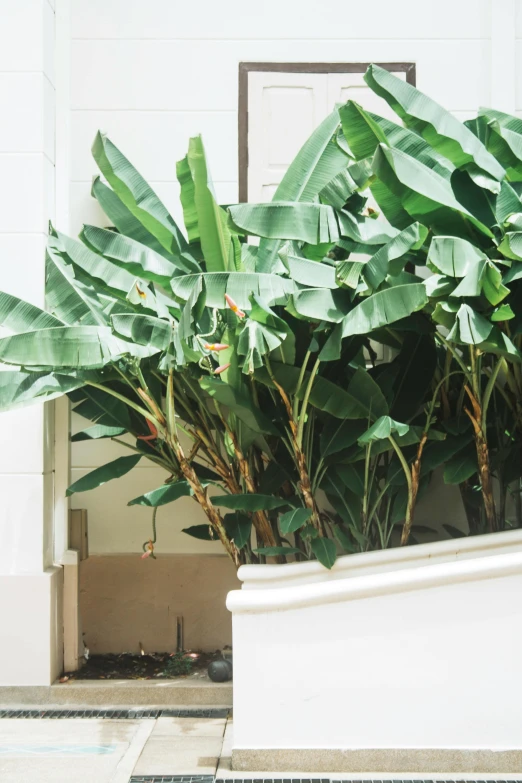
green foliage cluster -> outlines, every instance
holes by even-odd
[[[219,540],[235,563],[316,559],[331,568],[337,555],[415,543],[414,507],[438,468],[448,483],[459,487],[471,534],[522,526],[520,491],[522,412],[521,334],[522,315],[522,120],[487,108],[463,124],[419,91],[377,66],[369,66],[365,81],[397,114],[397,123],[377,116],[350,100],[327,117],[303,146],[269,204],[241,204],[225,209],[216,202],[201,138],[191,138],[187,155],[177,165],[185,227],[184,233],[142,177],[109,139],[98,133],[92,151],[103,177],[95,180],[92,190],[113,227],[84,226],[78,242],[51,228],[46,255],[47,308],[45,312],[8,294],[0,294],[0,324],[12,333],[0,340],[0,405],[3,410],[68,394],[78,413],[93,423],[73,440],[109,438],[123,443],[130,452],[73,483],[68,493],[92,489],[131,470],[143,458],[167,470],[164,485],[129,501],[153,509],[153,536],[144,546],[144,557],[155,554],[157,508],[189,495],[199,503],[208,521],[184,531],[198,538]]]

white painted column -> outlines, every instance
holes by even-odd
[[[515,114],[516,102],[516,0],[491,0],[491,108],[511,114]]]
[[[0,614],[2,625],[2,643],[0,647],[0,685],[47,685],[55,678],[61,667],[62,644],[61,597],[62,569],[53,567],[53,473],[54,407],[51,403],[0,415]],[[0,129],[0,262],[2,271],[0,288],[40,306],[44,306],[44,251],[48,221],[55,217],[55,10],[53,0],[3,0],[0,33],[0,103],[3,119]]]

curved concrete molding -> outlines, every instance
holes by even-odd
[[[343,556],[338,559],[329,572],[317,561],[279,565],[244,565],[238,571],[237,577],[243,582],[243,589],[262,589],[336,580],[365,574],[420,566],[426,564],[488,556],[494,554],[522,550],[522,529],[505,532],[443,541],[387,550]]]
[[[405,550],[395,550],[343,557],[338,560],[339,566],[335,579],[331,579],[327,570],[316,562],[294,564],[286,566],[247,566],[241,576],[247,588],[247,580],[251,572],[257,585],[255,589],[230,592],[227,597],[227,607],[234,614],[272,611],[301,608],[314,605],[361,599],[367,597],[435,587],[445,584],[488,579],[514,574],[522,573],[522,531],[514,531],[517,535],[505,534],[511,539],[501,542],[502,535],[477,537],[478,544],[456,550],[454,541],[411,548],[412,550],[423,549],[421,553],[413,551],[408,558]],[[299,575],[279,578],[273,569],[299,569]],[[350,570],[350,560],[364,557],[364,563],[357,564]],[[496,546],[486,548],[487,539],[494,538]],[[264,580],[258,574],[264,569],[270,569]],[[441,550],[441,544],[453,546]]]

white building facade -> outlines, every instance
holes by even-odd
[[[348,0],[263,0],[228,0],[224,5],[208,0],[193,4],[172,0],[0,0],[0,259],[3,290],[43,307],[44,301],[44,247],[49,219],[63,232],[76,236],[83,223],[108,224],[89,191],[95,167],[89,152],[96,130],[105,131],[151,184],[176,219],[182,223],[174,163],[184,155],[190,135],[203,134],[217,195],[221,203],[267,199],[296,149],[336,101],[352,96],[364,103],[366,94],[361,79],[364,62],[385,63],[464,120],[484,104],[522,116],[522,0],[441,0],[435,5],[404,0],[392,3],[376,0],[370,6]],[[119,455],[116,444],[69,449],[69,415],[67,403],[61,401],[2,415],[0,419],[0,685],[49,685],[63,666],[63,566],[76,564],[77,554],[68,547],[65,487],[93,467]],[[126,477],[87,496],[75,496],[74,505],[89,511],[89,548],[94,560],[100,558],[95,576],[117,572],[128,556],[138,564],[142,541],[148,538],[148,518],[142,508],[126,509],[127,500],[162,483],[161,471],[143,464]],[[188,583],[204,572],[211,557],[223,595],[233,579],[215,545],[186,537],[181,531],[197,513],[187,498],[160,532],[159,553],[191,563],[184,577]],[[152,625],[161,623],[162,597],[157,598],[141,609]],[[129,565],[125,567],[130,584],[137,578]]]

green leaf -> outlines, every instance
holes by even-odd
[[[408,251],[418,249],[423,245],[428,233],[428,229],[418,223],[414,223],[405,229],[388,243],[379,249],[363,266],[362,273],[366,281],[373,289],[377,289],[389,274],[395,275],[402,271],[405,262],[391,266],[392,262],[402,259]]]
[[[411,156],[404,153],[397,149],[380,145],[376,151],[373,162],[373,168],[376,175],[400,201],[403,208],[412,218],[440,233],[451,233],[457,235],[468,235],[473,226],[488,237],[493,237],[491,230],[473,215],[456,199],[450,183],[433,170],[427,167]]]
[[[336,559],[336,547],[334,542],[330,539],[323,537],[319,537],[311,540],[310,545],[313,552],[319,562],[328,569],[332,568]]]
[[[163,351],[167,349],[171,341],[175,324],[149,315],[120,314],[112,316],[111,321],[114,333],[119,337],[137,344],[147,346],[158,351]]]
[[[226,514],[224,518],[224,524],[227,534],[239,550],[241,549],[250,541],[252,525],[252,519],[248,515],[237,512],[236,513]]]
[[[226,212],[217,204],[208,170],[205,153],[201,136],[190,138],[188,154],[177,166],[177,172],[182,191],[182,200],[185,220],[188,224],[190,241],[199,240],[208,272],[232,271],[241,268],[241,252],[238,238],[230,231]]]
[[[100,368],[131,351],[132,345],[115,338],[108,327],[82,326],[45,328],[34,332],[28,332],[0,339],[0,360],[7,364],[42,367],[87,369]]]
[[[229,211],[233,225],[242,233],[273,239],[299,240],[313,245],[321,243],[334,242],[339,238],[339,231],[335,212],[330,206],[317,203],[276,201],[266,204],[240,204],[230,207]]]
[[[514,232],[507,232],[499,246],[499,249],[507,259],[520,261],[522,258],[522,232],[518,231]],[[506,282],[511,282],[511,280],[516,279],[513,275],[513,270],[519,268],[514,266],[512,269],[512,275],[509,280],[509,272],[506,278]]]
[[[305,508],[297,508],[283,514],[279,518],[281,534],[286,535],[294,532],[301,528],[309,520],[312,515],[312,510]]]
[[[179,480],[178,481],[166,484],[156,489],[135,498],[128,502],[128,505],[140,505],[152,507],[158,507],[175,501],[182,497],[188,496],[192,495],[192,489],[186,480]]]
[[[93,197],[96,198],[106,215],[121,235],[125,236],[149,248],[177,265],[183,263],[193,266],[193,271],[198,271],[198,263],[187,253],[171,253],[145,227],[122,202],[113,190],[103,183],[98,175],[93,181],[92,192]]]
[[[212,502],[216,505],[235,510],[254,512],[264,510],[266,511],[290,505],[288,501],[283,499],[267,495],[257,494],[237,494],[233,495],[221,495],[212,497]]]
[[[350,297],[346,291],[338,290],[331,290],[328,288],[307,288],[294,293],[287,308],[292,314],[296,313],[302,316],[306,319],[314,321],[319,321],[323,320],[335,323],[341,322],[351,308],[351,304]]]
[[[388,416],[382,416],[362,435],[357,439],[360,446],[366,445],[372,442],[387,439],[395,432],[400,436],[406,435],[410,429],[408,424],[395,421]]]
[[[63,322],[57,318],[35,306],[16,297],[4,292],[0,292],[0,326],[5,328],[13,332],[22,332],[36,330],[49,327],[62,326]]]
[[[432,334],[425,335],[414,332],[407,332],[404,336],[404,340],[400,352],[391,364],[398,367],[397,378],[393,386],[393,402],[391,406],[392,417],[400,421],[410,420],[415,414],[424,401],[433,379],[437,366],[437,353]]]
[[[412,313],[421,309],[427,304],[428,300],[425,286],[421,283],[401,285],[378,292],[363,300],[343,318],[343,337],[355,334],[367,334],[372,331],[388,325],[408,316]]]
[[[334,267],[324,263],[320,263],[291,255],[284,256],[284,262],[288,269],[292,279],[299,284],[314,288],[319,287],[333,289],[337,288],[336,277],[336,270]]]
[[[295,289],[294,282],[274,274],[229,272],[190,275],[176,278],[171,281],[171,287],[176,297],[183,301],[187,301],[194,289],[204,281],[205,285],[207,306],[222,309],[226,308],[225,294],[229,295],[243,311],[251,308],[250,296],[255,293],[269,306],[277,304],[286,304],[289,296]]]
[[[202,377],[199,382],[200,387],[220,404],[226,406],[230,412],[234,414],[251,429],[255,432],[260,432],[264,434],[275,435],[280,434],[277,428],[252,401],[250,398],[219,378],[206,377]]]
[[[302,552],[298,548],[287,546],[275,546],[271,547],[262,547],[252,550],[256,553],[266,556],[275,556],[295,554],[299,554]]]
[[[43,372],[28,372],[20,370],[5,370],[0,372],[0,411],[4,411],[22,407],[35,402],[42,402],[54,399],[83,386],[84,380],[71,375]]]
[[[503,322],[515,318],[515,314],[509,304],[503,304],[498,307],[490,316],[490,320],[494,322]]]
[[[448,236],[434,236],[431,242],[428,253],[428,265],[432,270],[451,277],[464,277],[483,261],[487,260],[486,255],[469,242],[461,238]]]
[[[120,457],[108,463],[93,470],[69,486],[66,491],[67,496],[80,492],[88,491],[99,487],[111,480],[122,477],[135,467],[140,461],[142,454]]]
[[[180,259],[177,264],[166,258],[159,253],[133,239],[116,232],[85,224],[79,236],[91,249],[107,258],[113,263],[126,270],[132,275],[161,284],[165,287],[169,287],[171,278],[183,272],[199,272],[197,264],[189,264]]]
[[[438,104],[412,86],[381,67],[371,64],[364,77],[366,82],[374,92],[386,101],[407,127],[419,134],[434,148],[451,161],[458,168],[466,170],[478,185],[498,194],[500,187],[498,183],[505,177],[505,171],[498,161],[490,154],[482,143],[473,133],[451,114]]]
[[[111,186],[113,190],[127,208],[160,243],[170,253],[177,256],[184,252],[188,251],[188,245],[177,225],[155,193],[141,176],[115,145],[105,136],[98,132],[92,147],[92,154],[101,171]]]
[[[358,368],[345,389],[320,376],[316,376],[310,394],[309,401],[311,405],[337,418],[342,419],[374,418],[387,413],[388,407],[382,391],[366,370]],[[290,394],[294,394],[299,380],[300,368],[274,363],[272,365],[273,375],[278,383]],[[254,376],[264,383],[272,387],[272,381],[266,370],[262,369]],[[303,398],[310,374],[306,371],[299,392],[299,399]]]
[[[446,338],[450,341],[459,342],[466,344],[478,345],[487,340],[494,326],[486,319],[466,304],[462,304],[457,313],[457,319],[453,328]]]
[[[209,525],[205,524],[201,524],[182,529],[182,531],[188,535],[197,539],[202,540],[210,541],[217,540],[217,536],[214,536],[212,529]]]
[[[76,442],[107,438],[111,438],[127,433],[124,428],[98,424],[77,433],[71,436],[71,442]]]
[[[468,479],[478,471],[477,458],[474,445],[471,446],[456,454],[447,461],[444,470],[444,480],[446,484],[459,484]]]
[[[238,336],[237,347],[238,356],[244,357],[243,373],[252,374],[256,368],[263,366],[263,357],[278,348],[285,340],[290,332],[286,323],[273,312],[260,298],[253,294],[250,298],[251,310]]]

